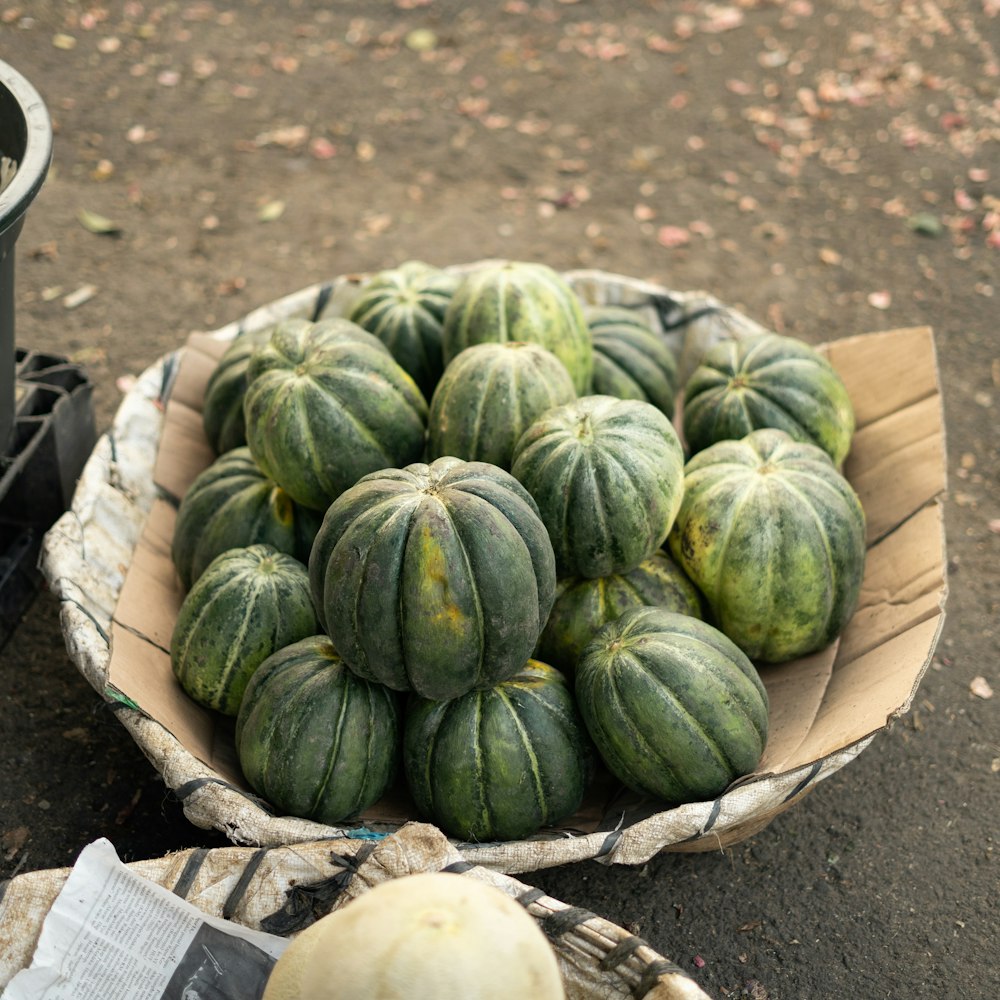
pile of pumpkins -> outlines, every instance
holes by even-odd
[[[481,842],[523,838],[574,814],[601,763],[622,784],[667,806],[714,797],[758,765],[768,734],[768,701],[756,665],[787,661],[825,647],[839,635],[856,606],[864,567],[865,521],[861,503],[840,470],[854,431],[853,409],[843,383],[827,361],[802,341],[770,333],[714,345],[682,387],[672,351],[635,309],[584,305],[560,274],[542,263],[500,260],[458,272],[409,261],[367,280],[344,317],[288,320],[232,341],[206,387],[204,431],[219,457],[195,479],[179,506],[172,556],[185,592],[170,647],[175,676],[193,700],[235,718],[237,756],[249,784],[278,810],[331,825],[352,819],[374,804],[401,775],[419,813],[459,840]]]

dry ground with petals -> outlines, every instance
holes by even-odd
[[[437,265],[495,255],[628,273],[681,289],[704,288],[776,330],[814,342],[882,328],[930,324],[936,332],[945,402],[950,474],[946,513],[951,588],[945,632],[910,713],[850,765],[748,842],[716,855],[664,855],[637,869],[578,865],[528,876],[552,894],[631,928],[690,971],[712,997],[833,998],[997,996],[997,825],[1000,779],[998,639],[1000,334],[1000,4],[995,0],[740,0],[732,3],[553,0],[238,3],[219,0],[108,3],[0,2],[0,53],[41,91],[56,125],[54,166],[18,241],[18,342],[83,363],[95,383],[98,423],[105,428],[129,379],[195,329],[210,329],[315,280],[421,257]],[[108,835],[127,860],[222,840],[188,825],[143,756],[65,657],[54,600],[41,593],[1,655],[0,874],[66,864],[89,839]]]

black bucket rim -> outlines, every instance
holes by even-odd
[[[0,87],[10,94],[23,115],[26,134],[25,148],[18,161],[16,173],[10,183],[0,193],[0,234],[19,222],[36,196],[44,181],[51,161],[53,136],[51,120],[45,102],[31,83],[8,63],[0,60]],[[11,155],[11,151],[3,150],[4,155]]]

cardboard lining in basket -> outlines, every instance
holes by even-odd
[[[738,786],[765,786],[767,776],[805,774],[780,799],[721,836],[703,822],[692,835],[652,846],[656,849],[711,849],[752,832],[798,798],[833,755],[860,746],[907,708],[930,658],[942,624],[945,593],[943,521],[939,498],[945,487],[943,424],[933,337],[926,327],[855,336],[821,347],[843,379],[854,403],[858,428],[844,470],[860,496],[867,518],[869,552],[858,609],[836,646],[799,661],[760,669],[771,703],[770,737],[758,770]],[[197,707],[181,690],[172,676],[168,650],[173,625],[183,594],[169,556],[177,500],[214,457],[202,430],[200,407],[206,381],[228,341],[195,333],[185,345],[167,408],[153,479],[166,499],[156,499],[136,550],[113,619],[109,684],[170,732],[184,749],[236,789],[248,790],[235,757],[231,722]],[[607,778],[592,789],[579,813],[545,835],[553,838],[609,832],[655,817],[662,807],[623,793]],[[370,827],[394,827],[415,817],[407,795],[398,789],[357,820]],[[516,871],[575,859],[572,850],[554,851]]]

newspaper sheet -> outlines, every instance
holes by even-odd
[[[120,861],[111,842],[101,839],[84,848],[46,918],[31,965],[14,976],[2,994],[2,1000],[260,1000],[271,969],[289,940],[207,915],[163,887],[140,876]]]

